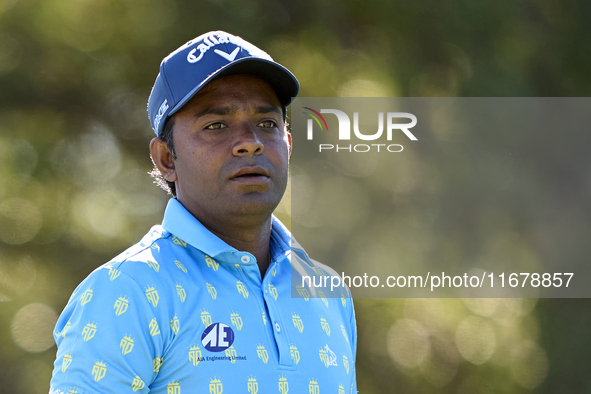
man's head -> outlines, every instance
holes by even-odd
[[[160,136],[167,119],[181,108],[197,93],[211,81],[224,76],[240,74],[245,74],[257,76],[269,83],[276,93],[282,106],[286,107],[299,92],[299,83],[293,74],[283,66],[275,62],[268,54],[239,37],[220,31],[214,31],[202,35],[188,42],[170,54],[162,61],[158,75],[148,101],[148,115],[153,129],[156,135]]]
[[[196,216],[223,215],[270,214],[283,195],[287,181],[287,167],[291,146],[291,140],[285,129],[285,108],[297,93],[299,86],[296,79],[287,69],[273,62],[268,55],[237,37],[221,32],[212,32],[204,35],[184,45],[165,59],[148,103],[148,110],[153,128],[158,137],[151,142],[151,153],[155,165],[152,175],[176,197]]]

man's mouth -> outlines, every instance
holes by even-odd
[[[241,178],[239,177],[243,178],[252,177],[262,176],[264,175],[253,173],[249,173],[251,174],[245,174],[237,176],[236,178]]]
[[[234,181],[246,183],[263,183],[268,181],[270,177],[269,172],[264,169],[260,167],[243,167],[231,176],[231,180]]]

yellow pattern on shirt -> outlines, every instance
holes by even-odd
[[[132,388],[134,392],[138,391],[144,388],[145,387],[145,383],[143,382],[139,376],[136,376],[133,381],[132,384]]]

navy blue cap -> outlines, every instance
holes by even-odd
[[[241,38],[222,31],[212,31],[204,34],[188,42],[167,56],[160,65],[160,72],[157,77],[148,101],[148,115],[154,132],[158,135],[163,127],[167,118],[176,112],[210,81],[223,76],[238,74],[250,74],[261,78],[270,84],[275,91],[282,105],[287,106],[297,95],[299,91],[299,84],[296,78],[288,69],[277,63],[265,52]]]

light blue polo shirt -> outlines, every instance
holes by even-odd
[[[56,325],[54,334],[58,349],[49,393],[158,393],[169,394],[276,393],[341,394],[357,392],[355,378],[356,334],[354,310],[349,293],[339,298],[314,298],[315,289],[298,289],[301,298],[292,297],[291,276],[303,274],[337,275],[330,268],[310,260],[280,221],[273,217],[270,248],[272,261],[262,281],[255,257],[249,253],[236,250],[211,233],[175,199],[171,199],[166,209],[162,226],[154,226],[140,242],[93,272],[76,288]]]

